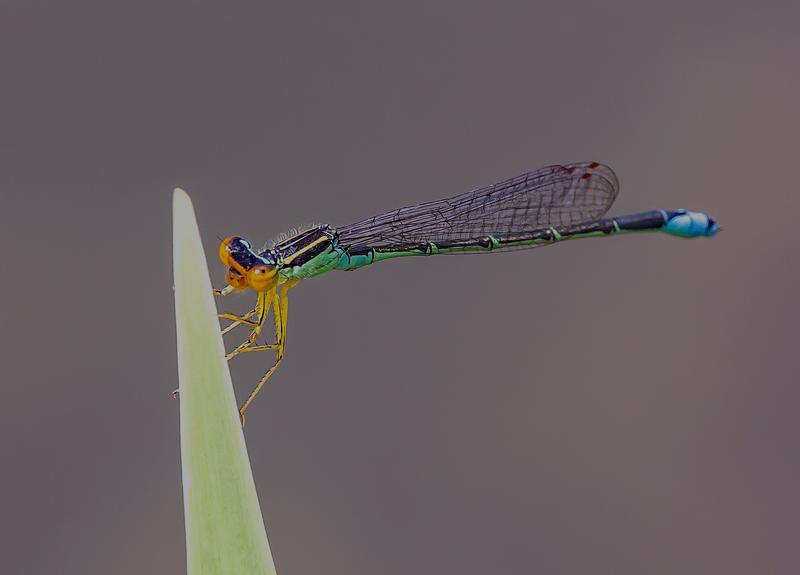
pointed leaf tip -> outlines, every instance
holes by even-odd
[[[173,253],[181,428],[181,451],[187,549],[187,568],[189,575],[276,574],[268,543],[228,369],[205,256],[190,197],[182,190],[176,189],[173,194],[174,223],[173,234]]]

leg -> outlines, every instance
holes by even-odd
[[[217,314],[220,318],[232,320],[234,322],[222,330],[223,335],[239,325],[244,324],[250,325],[256,327],[257,323],[255,322],[249,321],[249,318],[256,314],[258,310],[257,307],[252,310],[243,316],[237,316],[233,314]],[[213,295],[221,297],[227,296],[235,290],[229,285],[222,289],[212,289]]]
[[[248,339],[226,355],[226,359],[229,360],[253,345],[260,334],[268,314],[269,309],[276,292],[274,288],[267,292],[259,292],[256,307],[256,313],[259,315],[253,329]]]
[[[273,307],[275,318],[275,343],[271,344],[257,345],[251,345],[242,349],[239,353],[269,350],[277,349],[280,345],[282,334],[280,327],[281,323],[279,322],[281,305],[279,296],[276,291],[272,298]]]
[[[274,303],[276,338],[276,344],[262,346],[248,347],[245,351],[260,351],[254,347],[265,349],[272,349],[277,348],[277,353],[275,363],[264,375],[256,386],[251,392],[244,403],[239,410],[243,425],[244,423],[244,414],[271,375],[273,374],[280,364],[284,354],[286,330],[286,326],[288,311],[288,298],[287,293],[289,289],[295,285],[296,281],[285,283],[279,295],[274,293]]]
[[[281,344],[277,343],[260,345],[255,345],[242,349],[239,353],[255,352],[259,351],[272,350],[279,348]]]
[[[256,349],[251,350],[249,349],[258,337],[268,313],[270,304],[272,297],[266,297],[266,293],[260,294],[255,308],[243,316],[237,316],[233,314],[218,314],[219,317],[234,321],[220,332],[224,335],[240,324],[246,324],[253,327],[250,337],[242,344],[233,350],[230,354],[226,355],[226,359],[232,358],[243,350],[254,351],[262,349],[271,349],[275,346],[256,346]],[[215,296],[226,296],[233,292],[232,286],[227,286],[221,290],[215,289],[211,290]],[[172,391],[172,398],[177,398],[179,394],[179,388]],[[258,322],[250,321],[250,317],[259,313]]]
[[[238,316],[234,314],[222,313],[217,316],[223,319],[228,319],[233,322],[224,328],[221,332],[223,335],[229,332],[239,325],[244,324],[254,327],[258,325],[256,321],[251,321],[250,318],[258,312],[257,308],[255,308],[242,316]]]

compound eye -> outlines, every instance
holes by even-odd
[[[228,245],[228,251],[232,253],[239,252],[245,252],[251,250],[251,246],[249,242],[243,238],[238,236],[232,236],[227,238],[222,242]]]
[[[219,247],[218,255],[223,264],[227,266],[240,268],[247,265],[245,263],[252,254],[251,245],[244,239],[237,236],[229,236],[222,241]],[[242,273],[245,271],[242,269]]]
[[[233,238],[230,237],[223,240],[220,244],[218,251],[218,256],[221,261],[225,266],[229,266],[230,250],[230,243]]]

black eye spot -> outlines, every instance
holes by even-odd
[[[232,254],[245,254],[251,251],[251,247],[249,243],[242,238],[238,237],[234,237],[229,240],[226,247],[228,252]]]
[[[244,239],[240,237],[236,237],[231,241],[231,245],[237,250],[244,249],[250,249],[250,244]]]

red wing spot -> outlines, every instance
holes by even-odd
[[[585,173],[580,176],[580,179],[585,180],[587,180],[591,178],[593,174],[589,173]]]
[[[597,168],[600,164],[596,162],[592,162],[588,164],[588,168],[592,169]]]

